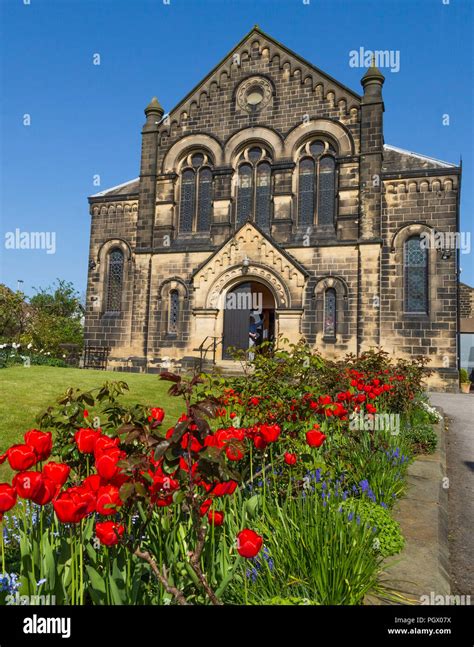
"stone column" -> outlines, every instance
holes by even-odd
[[[384,77],[373,62],[361,81],[364,91],[361,104],[360,163],[360,195],[359,234],[361,238],[366,240],[380,237],[381,226],[381,179],[383,152],[383,116],[384,106],[382,96],[382,88],[384,81]]]
[[[139,208],[137,230],[137,249],[150,249],[153,244],[153,228],[155,213],[157,170],[158,133],[159,125],[164,113],[163,109],[155,96],[145,109],[146,121],[142,130],[142,140],[139,197]]]

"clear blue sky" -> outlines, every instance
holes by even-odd
[[[85,290],[90,220],[86,196],[138,176],[143,108],[155,94],[168,111],[257,23],[268,33],[357,92],[361,91],[359,80],[365,70],[349,67],[349,51],[360,48],[399,50],[401,67],[398,73],[385,72],[385,142],[456,163],[463,157],[462,231],[471,230],[473,203],[473,51],[472,0],[452,0],[446,5],[440,0],[311,0],[309,5],[299,0],[171,0],[169,5],[160,0],[29,0],[0,0],[1,16],[0,50],[2,59],[0,85],[3,98],[1,109],[1,280],[16,289],[17,279],[24,280],[23,290],[33,295],[32,286],[47,286],[59,277],[73,282],[79,291]],[[5,231],[56,231],[56,253],[4,249]],[[473,253],[462,256],[462,280],[474,284]],[[31,114],[31,126],[23,126],[23,114]],[[93,66],[93,54],[101,55],[101,66]],[[442,126],[442,114],[449,114],[450,126]],[[101,187],[92,185],[95,173],[101,176]]]

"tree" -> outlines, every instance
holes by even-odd
[[[21,292],[14,292],[4,284],[0,284],[0,340],[7,342],[18,341],[25,328],[29,310],[28,305],[25,301],[25,295]]]
[[[32,309],[32,314],[26,335],[22,338],[26,342],[32,342],[35,347],[51,353],[58,356],[63,354],[64,350],[62,346],[66,344],[75,344],[82,348],[83,340],[83,331],[82,320],[84,309],[80,301],[79,294],[75,289],[72,283],[57,279],[55,284],[47,288],[35,289],[38,293],[30,299],[30,305]]]

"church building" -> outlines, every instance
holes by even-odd
[[[86,344],[110,348],[108,368],[150,372],[162,370],[170,360],[183,368],[194,366],[201,355],[224,367],[232,362],[230,348],[245,348],[280,336],[295,342],[302,338],[328,358],[340,358],[377,346],[398,357],[422,355],[431,359],[431,387],[456,391],[458,360],[458,251],[450,244],[459,229],[460,167],[384,143],[383,73],[374,64],[361,71],[362,94],[348,88],[256,27],[175,107],[167,113],[155,97],[145,109],[146,121],[142,129],[140,177],[89,197],[91,226],[86,321]]]

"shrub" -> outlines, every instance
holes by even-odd
[[[406,428],[404,434],[407,441],[411,444],[413,452],[419,454],[424,454],[422,453],[430,454],[435,452],[438,442],[436,433],[431,425],[425,423]]]
[[[360,515],[361,521],[376,529],[376,533],[374,541],[374,546],[380,553],[383,557],[391,556],[400,552],[404,546],[404,540],[399,523],[392,518],[389,511],[385,508],[364,498],[362,499],[350,498],[344,502],[343,507],[348,509],[354,512],[354,514]]]
[[[19,344],[2,344],[0,347],[0,368],[6,368],[10,366],[21,365],[26,367],[33,365],[60,367],[67,367],[66,362],[61,358],[51,356],[50,353],[41,353],[37,351],[23,347]]]

